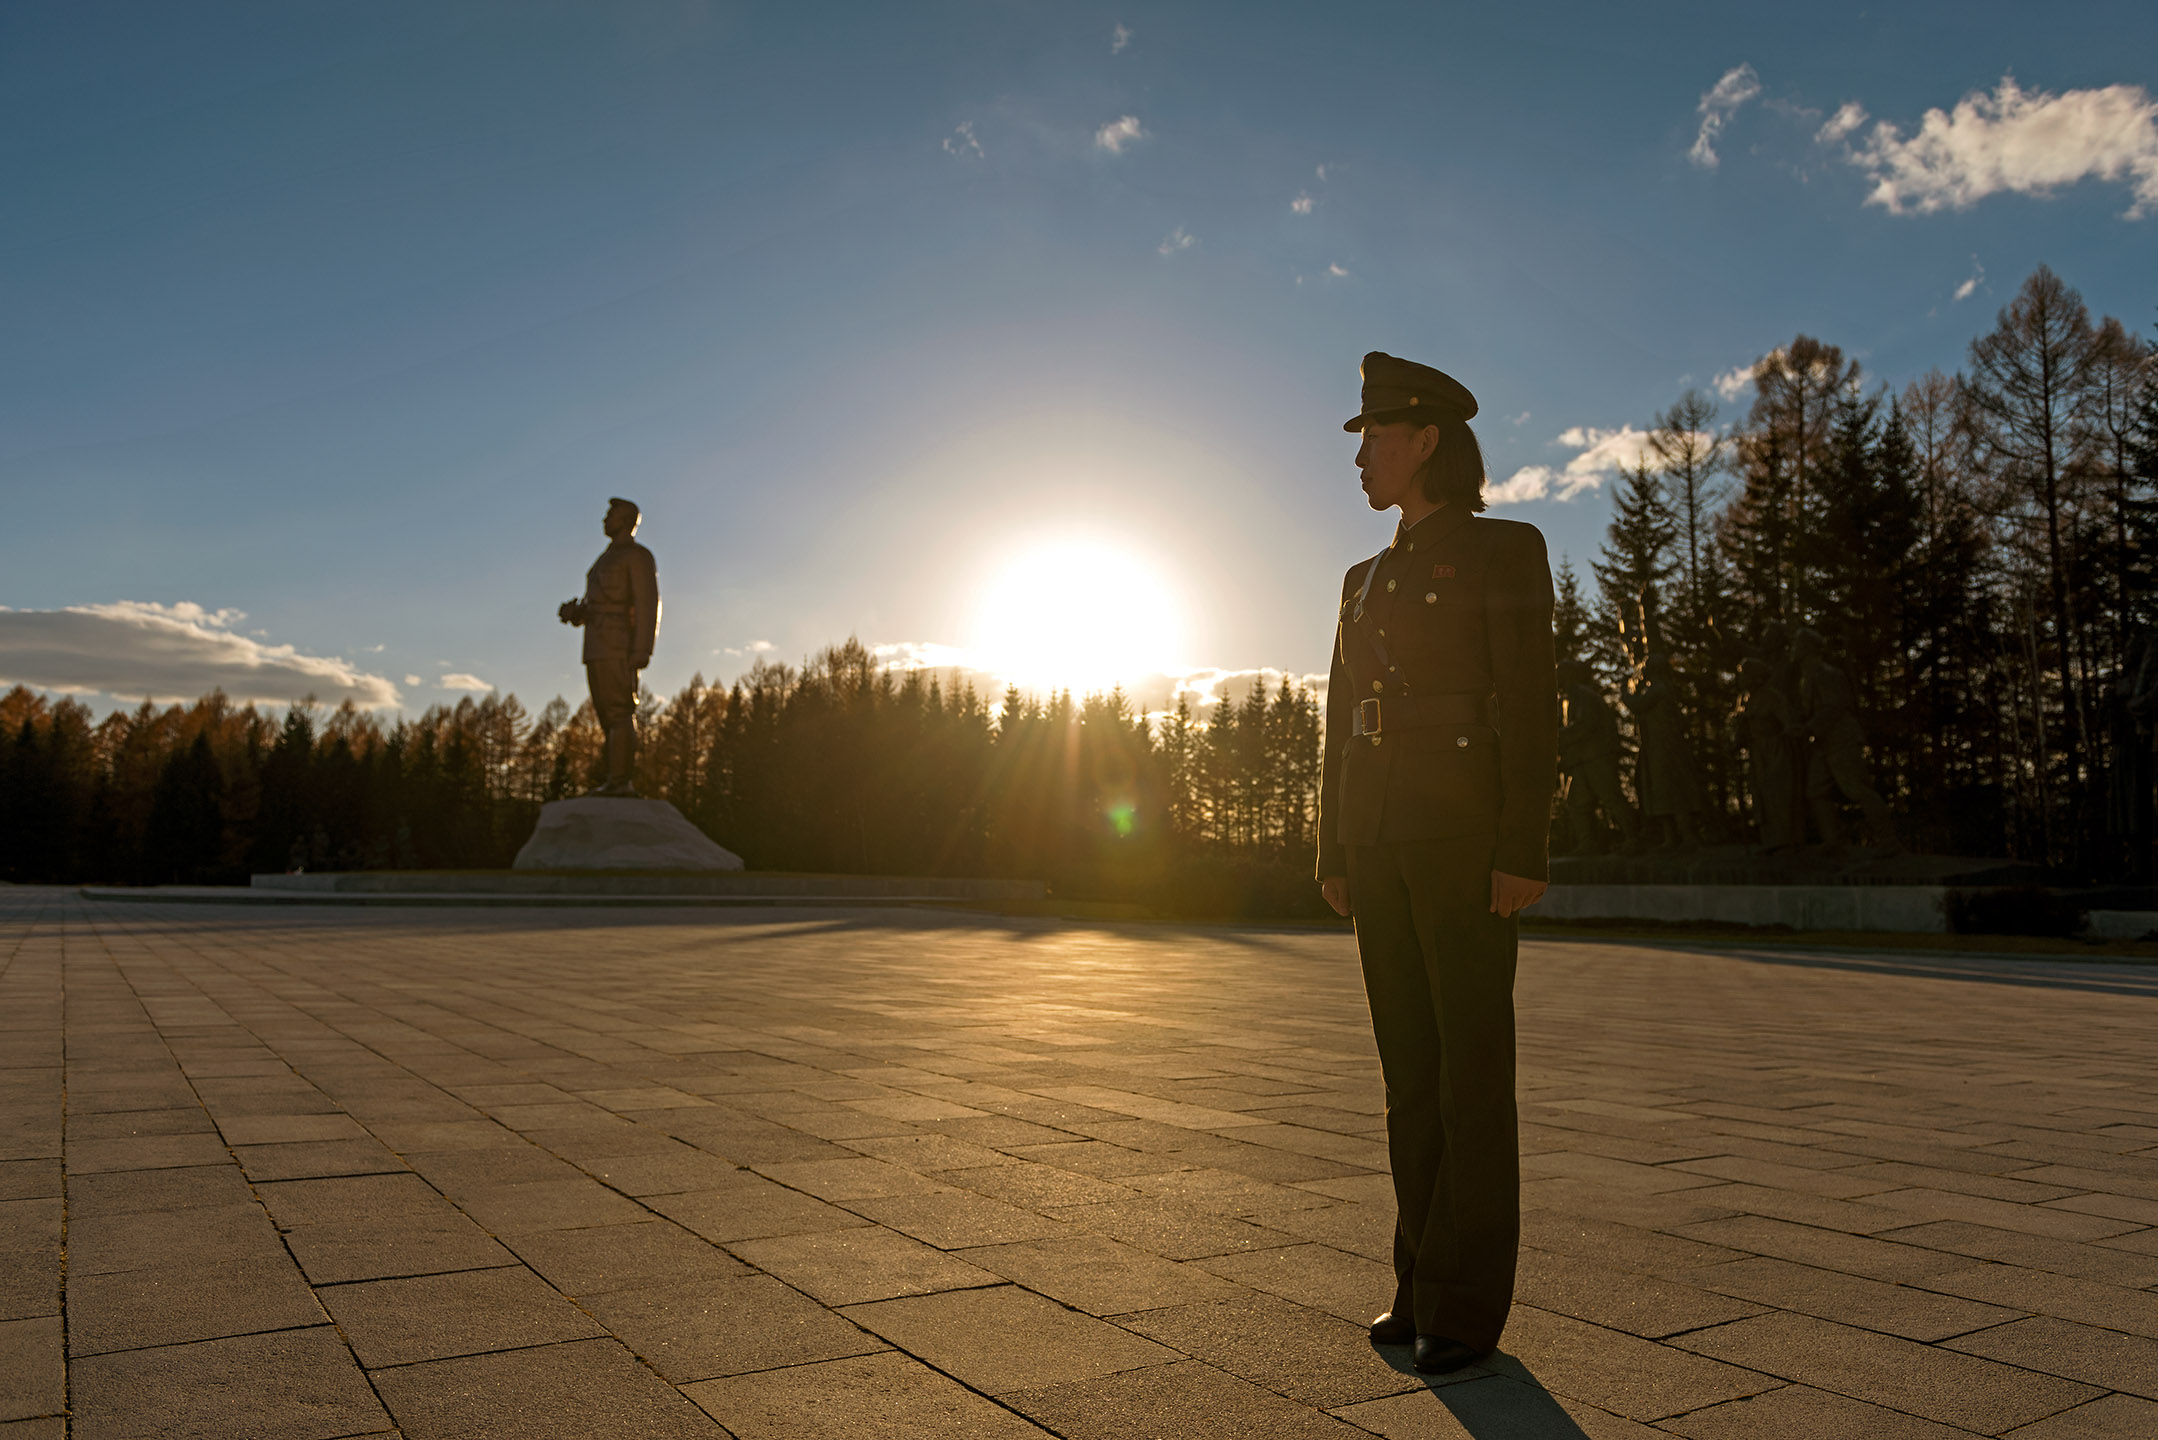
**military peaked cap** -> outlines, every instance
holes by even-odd
[[[1368,424],[1418,420],[1434,423],[1442,419],[1469,420],[1475,416],[1479,407],[1471,391],[1438,369],[1379,352],[1365,355],[1360,371],[1362,378],[1362,401],[1359,413],[1343,424],[1346,431],[1359,432]]]

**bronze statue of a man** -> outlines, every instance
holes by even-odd
[[[633,780],[636,749],[636,718],[639,672],[649,664],[661,616],[654,557],[633,538],[642,516],[633,501],[612,498],[602,526],[611,543],[588,570],[584,596],[558,607],[562,622],[585,629],[582,653],[592,703],[605,737],[606,782],[593,795],[636,797]]]

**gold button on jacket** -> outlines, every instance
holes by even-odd
[[[1383,553],[1360,620],[1354,614],[1370,561],[1355,564],[1345,575],[1328,693],[1325,761],[1320,798],[1318,876],[1347,874],[1345,846],[1495,835],[1494,868],[1526,878],[1547,879],[1549,804],[1556,787],[1557,718],[1552,635],[1552,586],[1545,542],[1536,527],[1448,506],[1424,518]],[[1384,713],[1393,696],[1493,696],[1497,724],[1444,724],[1397,728]],[[1392,744],[1351,745],[1357,698],[1382,691],[1380,730]],[[1406,581],[1409,593],[1396,600],[1394,592]]]

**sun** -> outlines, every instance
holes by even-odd
[[[1160,569],[1129,549],[1101,539],[1063,538],[1015,548],[993,573],[979,600],[971,648],[981,668],[1026,690],[1097,692],[1175,667],[1185,644],[1184,606]]]

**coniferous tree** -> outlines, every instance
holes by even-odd
[[[1644,628],[1654,617],[1663,588],[1678,568],[1672,549],[1678,533],[1660,474],[1644,460],[1624,470],[1614,496],[1614,515],[1592,569],[1598,583],[1603,623],[1618,639],[1623,664],[1637,664],[1650,651],[1651,639]]]

